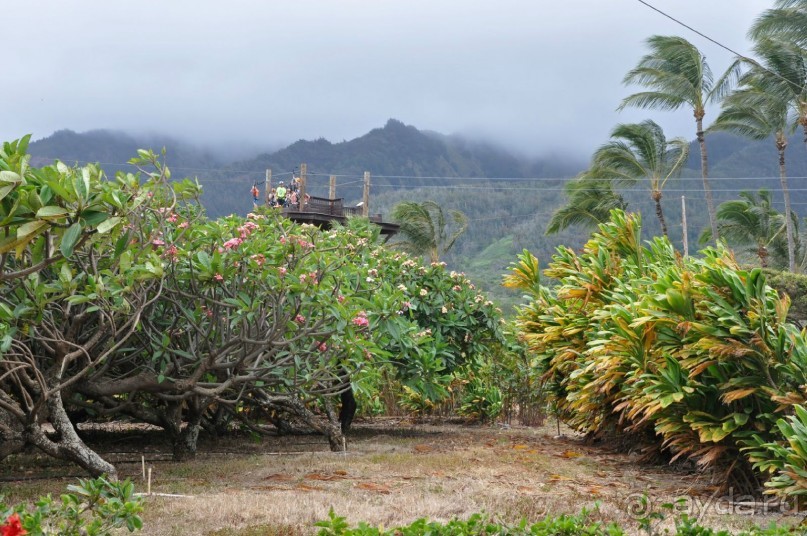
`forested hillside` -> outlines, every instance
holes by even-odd
[[[308,166],[309,193],[327,195],[328,175],[337,175],[337,195],[350,203],[360,200],[362,172],[371,171],[371,212],[389,214],[395,203],[406,200],[432,200],[449,209],[462,210],[469,218],[468,230],[445,260],[457,269],[466,271],[504,302],[509,300],[499,285],[500,274],[522,248],[530,249],[541,259],[547,259],[559,244],[579,247],[589,233],[573,228],[551,237],[544,234],[551,214],[565,202],[564,183],[587,166],[587,155],[575,159],[552,157],[532,160],[514,155],[492,144],[420,130],[391,119],[387,124],[353,140],[333,143],[323,139],[296,142],[283,149],[237,162],[223,163],[210,152],[170,138],[138,138],[123,133],[99,130],[79,134],[65,129],[31,144],[30,151],[38,165],[57,158],[67,162],[103,162],[106,170],[133,169],[125,163],[141,148],[166,149],[168,163],[176,177],[197,177],[204,188],[203,202],[211,216],[246,213],[253,207],[249,191],[254,182],[262,187],[266,168],[272,170],[274,182],[289,178],[302,162]],[[780,202],[777,156],[773,141],[755,142],[721,132],[708,135],[710,166],[716,202],[736,198],[740,189],[755,190],[763,186],[774,190],[774,201]],[[699,168],[699,153],[694,141],[684,176],[666,186],[662,202],[668,222],[671,241],[682,244],[681,197],[686,195],[690,249],[697,249],[697,238],[707,221]],[[644,215],[645,236],[660,233],[648,192],[639,188],[624,194],[629,210],[640,210]],[[790,178],[807,176],[807,151],[798,136],[792,138],[787,152]],[[794,211],[807,211],[807,192],[796,179],[791,184]]]

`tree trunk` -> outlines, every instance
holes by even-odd
[[[198,438],[201,428],[200,421],[189,422],[174,441],[173,450],[173,461],[181,461],[194,458],[197,453]]]
[[[343,434],[341,424],[338,416],[334,409],[333,400],[329,397],[325,397],[324,404],[328,420],[324,427],[326,435],[328,439],[331,452],[341,452],[346,451],[346,440]]]
[[[708,178],[708,162],[706,145],[705,140],[705,136],[703,130],[703,119],[701,114],[700,118],[696,113],[696,125],[697,130],[696,134],[700,149],[701,157],[702,179],[707,205],[707,209],[714,242],[717,243],[719,236],[717,225],[717,220],[711,187]]]
[[[46,402],[50,422],[59,435],[58,440],[53,441],[48,438],[38,422],[32,422],[26,427],[23,435],[26,441],[52,457],[74,462],[94,477],[105,475],[112,480],[117,480],[117,472],[115,467],[103,459],[83,442],[79,437],[64,408],[61,393],[57,392],[50,397]]]
[[[265,395],[261,401],[265,405],[275,409],[280,408],[286,412],[299,418],[308,426],[327,437],[331,450],[337,452],[346,450],[346,442],[341,430],[341,424],[333,408],[332,400],[326,397],[324,404],[326,409],[327,417],[325,421],[306,408],[302,401],[292,396],[277,396]]]
[[[171,404],[168,415],[168,430],[171,436],[173,451],[172,460],[181,461],[194,458],[197,453],[198,438],[202,427],[201,423],[204,412],[207,406],[207,398],[193,397],[187,401],[187,423],[183,429],[182,424],[183,420],[182,403]]]
[[[791,203],[785,163],[785,150],[787,146],[787,140],[783,132],[777,132],[777,147],[779,154],[779,163],[780,181],[784,198],[785,210],[785,217],[789,272],[796,272],[795,249],[795,239],[792,219],[791,216]]]
[[[662,230],[664,238],[668,238],[668,231],[661,204],[662,192],[654,189],[651,196],[655,203],[656,213],[658,219],[661,225]]]
[[[0,463],[7,457],[20,451],[24,448],[25,444],[23,436],[23,429],[21,425],[13,416],[0,409]]]

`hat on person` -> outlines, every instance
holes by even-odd
[[[279,184],[282,185],[285,183],[282,181],[280,181]]]

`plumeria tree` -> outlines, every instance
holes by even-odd
[[[325,233],[314,227],[297,225],[275,213],[251,215],[247,218],[232,217],[187,226],[184,215],[171,213],[168,226],[154,250],[165,260],[166,284],[161,298],[143,319],[143,328],[117,359],[112,381],[101,381],[110,371],[89,378],[79,387],[87,399],[102,404],[104,411],[123,411],[143,420],[162,426],[173,436],[177,458],[195,452],[196,438],[210,406],[227,407],[233,413],[245,404],[283,409],[327,434],[333,448],[343,448],[338,418],[332,410],[334,397],[345,390],[350,373],[364,365],[377,349],[368,329],[370,316],[398,310],[400,293],[381,279],[369,283],[362,259],[369,255],[369,239],[347,229]],[[323,423],[309,411],[307,404],[317,398],[323,399],[328,419]],[[149,400],[147,404],[128,405],[131,400]]]
[[[155,197],[166,203],[176,203],[175,191],[166,187],[167,170],[161,169],[147,177],[121,174],[112,182],[95,166],[71,168],[59,163],[38,169],[28,167],[24,140],[5,144],[0,159],[4,183],[0,205],[0,225],[4,237],[0,249],[0,421],[4,456],[29,443],[50,455],[75,462],[90,473],[115,475],[114,467],[89,449],[77,434],[68,414],[69,402],[77,385],[93,374],[108,368],[116,353],[136,330],[142,314],[159,297],[162,286],[162,266],[157,253],[150,248],[131,248],[132,243],[147,243],[159,232],[160,212],[154,210]],[[47,436],[43,425],[50,422],[58,435]]]
[[[383,248],[376,227],[361,219],[330,231],[293,223],[274,211],[209,221],[195,200],[200,188],[191,181],[169,182],[170,174],[154,153],[143,151],[132,163],[142,169],[136,174],[121,174],[109,181],[97,167],[71,168],[58,164],[35,170],[25,168],[24,144],[6,146],[5,165],[19,170],[1,177],[13,188],[4,188],[3,294],[0,298],[0,425],[4,456],[30,443],[51,455],[74,461],[92,474],[115,476],[115,468],[79,440],[71,415],[80,413],[107,419],[122,416],[163,427],[173,440],[175,458],[195,454],[200,429],[224,425],[235,418],[258,431],[250,416],[257,411],[290,416],[327,436],[332,449],[345,449],[344,432],[356,411],[351,392],[370,370],[384,370],[432,398],[445,391],[446,377],[484,355],[487,342],[499,340],[498,312],[461,274],[447,273],[443,264],[422,265],[405,254]],[[59,433],[56,440],[44,434],[43,424],[51,423]]]

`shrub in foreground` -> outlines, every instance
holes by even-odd
[[[22,504],[13,506],[6,505],[0,496],[0,536],[37,536],[49,534],[57,534],[61,536],[106,536],[112,534],[115,529],[127,528],[130,533],[142,529],[142,521],[138,515],[142,510],[141,500],[134,495],[134,486],[130,481],[112,482],[103,478],[91,480],[79,480],[78,484],[67,486],[68,493],[62,494],[59,501],[49,496],[40,498],[32,508]]]
[[[466,520],[453,519],[445,524],[421,518],[408,525],[387,529],[372,526],[361,521],[356,528],[351,528],[344,517],[337,516],[331,509],[329,519],[316,524],[320,529],[318,536],[420,536],[424,535],[437,536],[621,536],[626,534],[626,530],[615,523],[608,524],[591,519],[591,513],[584,508],[579,515],[548,516],[532,525],[523,519],[519,524],[510,525],[493,521],[485,514],[473,514]],[[717,531],[703,526],[691,517],[683,515],[675,519],[675,532],[665,531],[668,536],[783,536],[797,533],[795,529],[775,525],[765,528],[755,527],[749,530],[735,533],[724,530]],[[653,529],[651,520],[640,518],[638,528],[650,534],[656,534]]]

